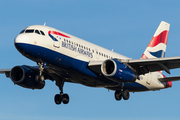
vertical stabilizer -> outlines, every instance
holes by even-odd
[[[141,59],[156,58],[161,58],[165,56],[166,48],[167,44],[168,36],[170,25],[169,23],[162,21],[156,31],[149,44],[141,58]]]

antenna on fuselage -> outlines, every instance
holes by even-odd
[[[46,22],[45,21],[44,26],[46,26]]]

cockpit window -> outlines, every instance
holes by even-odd
[[[43,31],[40,31],[42,35],[45,35]]]
[[[33,33],[34,31],[34,29],[29,29],[24,32],[26,33]]]
[[[37,30],[35,30],[35,33],[39,34],[41,33]]]
[[[22,30],[20,33],[21,34],[22,32],[23,34],[25,30]]]
[[[43,31],[39,30],[29,29],[25,29],[27,30],[23,30],[19,33],[21,34],[22,33],[35,33],[40,35],[44,35],[45,37],[45,33]]]

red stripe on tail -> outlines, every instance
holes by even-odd
[[[169,31],[165,30],[166,31],[161,32],[159,35],[154,37],[153,35],[153,39],[152,37],[151,41],[148,46],[149,47],[153,47],[159,44],[160,43],[165,43],[163,44],[167,45],[168,35]]]
[[[148,58],[144,53],[141,57],[141,59],[148,59]]]

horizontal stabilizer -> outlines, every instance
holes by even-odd
[[[158,78],[158,80],[162,82],[175,81],[180,81],[180,76],[176,76],[174,77],[168,77],[162,78]]]

